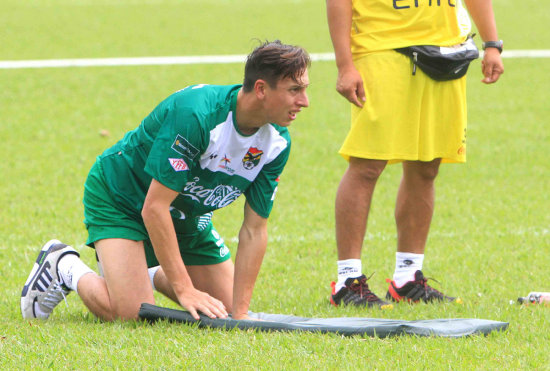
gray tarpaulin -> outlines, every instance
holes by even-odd
[[[399,335],[407,335],[453,337],[461,337],[476,334],[487,334],[493,331],[507,329],[509,323],[482,319],[455,319],[403,320],[351,317],[323,318],[307,318],[288,315],[249,312],[250,317],[263,320],[262,321],[225,319],[212,319],[201,315],[199,321],[195,320],[189,313],[185,311],[161,307],[144,303],[140,307],[139,315],[142,319],[153,321],[161,319],[189,324],[196,324],[200,327],[231,329],[235,328],[244,329],[255,329],[261,331],[300,331],[325,333],[329,332],[348,336],[357,335],[383,337]]]

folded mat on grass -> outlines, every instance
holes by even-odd
[[[403,320],[350,317],[326,318],[307,318],[288,315],[248,312],[251,318],[259,319],[263,321],[224,319],[210,319],[202,314],[197,322],[189,312],[185,311],[161,307],[144,303],[140,307],[139,315],[143,320],[154,321],[162,319],[174,322],[179,322],[187,324],[196,324],[200,327],[231,329],[235,328],[244,329],[255,329],[261,331],[299,331],[329,333],[335,333],[348,336],[355,335],[383,337],[399,335],[407,335],[453,337],[461,337],[476,334],[487,334],[493,331],[507,329],[509,323],[482,319],[442,319],[420,320],[413,321]]]

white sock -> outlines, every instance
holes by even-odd
[[[360,259],[349,259],[345,260],[340,260],[337,262],[338,268],[338,280],[336,284],[335,291],[338,292],[345,284],[346,279],[351,277],[355,278],[361,276],[362,268],[362,264]]]
[[[396,260],[395,271],[393,276],[393,280],[397,287],[401,287],[409,281],[414,280],[414,276],[416,271],[422,269],[424,254],[420,254],[401,252],[396,252]]]
[[[156,290],[154,283],[154,277],[156,273],[160,267],[161,266],[157,266],[149,268],[148,267],[148,272],[150,279],[150,280],[153,290]]]
[[[79,281],[81,277],[88,273],[95,273],[92,269],[87,266],[77,255],[73,254],[66,254],[59,260],[58,265],[58,272],[64,284],[72,290],[78,293],[77,286]]]

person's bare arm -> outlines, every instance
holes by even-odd
[[[222,302],[201,291],[195,289],[180,254],[178,244],[169,209],[172,202],[176,197],[178,193],[165,186],[153,179],[147,194],[142,211],[142,216],[158,260],[181,305],[190,312],[195,319],[199,320],[198,310],[211,318],[219,317],[223,318],[227,317],[227,313]]]
[[[361,108],[366,99],[363,84],[361,76],[355,67],[352,60],[350,35],[352,20],[352,0],[326,0],[327,14],[329,30],[335,54],[337,69],[338,67],[337,91],[352,103]]]
[[[246,202],[244,209],[244,218],[242,226],[239,233],[239,241],[235,264],[234,286],[233,297],[233,308],[232,317],[235,319],[250,319],[248,315],[248,311],[256,279],[260,269],[267,246],[267,219],[260,216]]]
[[[478,30],[483,41],[498,41],[498,34],[491,0],[465,0],[466,7]],[[481,81],[487,84],[495,83],[499,79],[500,75],[504,73],[504,69],[500,53],[496,48],[487,48],[484,53],[484,56],[482,62],[482,72],[484,77]]]

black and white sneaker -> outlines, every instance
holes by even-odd
[[[345,282],[345,286],[341,288],[338,292],[335,292],[336,282],[331,282],[332,292],[330,297],[330,301],[334,306],[338,306],[341,304],[346,305],[365,306],[369,308],[373,307],[377,307],[381,309],[392,309],[393,305],[392,304],[382,300],[373,293],[369,288],[367,282],[367,278],[364,274],[359,277],[353,278],[348,278]]]
[[[57,240],[51,240],[44,245],[41,250],[30,274],[28,277],[21,294],[21,312],[24,319],[47,319],[57,304],[66,298],[71,290],[64,285],[58,273],[57,265],[61,257],[67,254],[74,254],[79,256],[79,253],[71,247]]]

